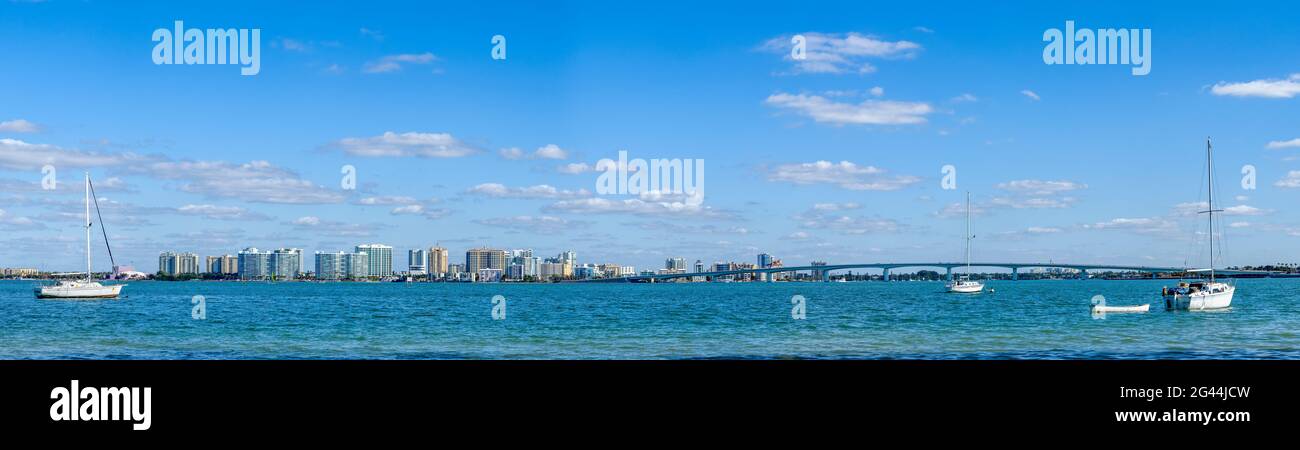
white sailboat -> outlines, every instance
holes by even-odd
[[[105,285],[93,280],[91,257],[91,229],[93,225],[90,214],[90,207],[92,199],[92,186],[88,172],[85,178],[86,191],[85,208],[86,251],[86,260],[87,268],[85,280],[64,280],[55,285],[39,286],[33,290],[37,298],[60,299],[84,299],[115,298],[119,296],[122,289],[125,285]],[[107,246],[107,234],[105,230],[105,241]],[[98,213],[98,205],[96,200],[96,210]],[[109,251],[111,259],[111,246]]]
[[[971,233],[970,226],[970,195],[967,191],[966,207],[966,274],[951,281],[947,284],[947,290],[951,293],[978,293],[982,291],[984,286],[981,282],[969,279],[969,275],[971,271],[970,258],[971,252],[970,241],[974,237]]]
[[[1214,214],[1224,210],[1216,210],[1214,200],[1213,158],[1211,141],[1207,138],[1207,158],[1208,208],[1198,213],[1209,214],[1209,239],[1210,264],[1208,269],[1198,269],[1188,271],[1195,273],[1209,272],[1208,281],[1180,282],[1178,286],[1173,288],[1165,287],[1162,292],[1168,310],[1190,310],[1194,311],[1230,308],[1235,289],[1233,284],[1215,281],[1215,272],[1214,247],[1215,231]]]

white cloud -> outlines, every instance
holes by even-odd
[[[1243,228],[1250,227],[1252,223],[1244,221],[1240,221],[1238,222],[1233,222],[1229,224],[1229,227],[1234,228]]]
[[[830,229],[839,231],[845,234],[856,235],[874,233],[880,233],[895,232],[901,230],[904,226],[892,219],[874,217],[838,215],[827,213],[843,209],[841,204],[838,209],[818,208],[815,204],[813,209],[793,217],[805,229]]]
[[[1285,141],[1270,141],[1266,146],[1267,149],[1275,149],[1296,148],[1300,148],[1300,138],[1298,138]]]
[[[833,184],[845,189],[854,190],[889,191],[901,189],[919,182],[921,178],[913,176],[905,176],[885,177],[885,170],[872,166],[861,166],[845,160],[835,164],[824,160],[810,163],[788,164],[779,166],[769,172],[767,180],[800,184]]]
[[[951,101],[955,103],[968,102],[977,102],[978,98],[972,94],[968,93],[964,93],[951,99]]]
[[[1027,90],[1021,90],[1020,93],[1025,96],[1035,101],[1041,100],[1040,96],[1036,93],[1034,91],[1025,89]]]
[[[1300,93],[1300,73],[1290,75],[1287,79],[1264,79],[1245,82],[1232,83],[1222,82],[1216,83],[1211,89],[1212,94],[1220,96],[1253,97],[1272,98],[1293,98]]]
[[[560,160],[567,159],[568,155],[567,151],[554,144],[549,144],[538,148],[532,154],[527,154],[522,150],[516,147],[504,148],[498,152],[503,158],[511,160],[526,159],[545,159]]]
[[[22,119],[14,119],[16,120],[0,121],[0,132],[32,133],[40,131],[40,126],[32,122]]]
[[[0,226],[7,228],[41,228],[44,226],[39,222],[35,221],[30,218],[23,216],[15,216],[0,208]]]
[[[586,163],[579,162],[581,163],[570,163],[557,167],[557,172],[568,174],[580,174],[595,171],[595,167]]]
[[[1258,216],[1270,214],[1273,211],[1242,204],[1222,209],[1223,214],[1229,216]],[[1182,216],[1194,216],[1208,209],[1208,202],[1188,202],[1175,205],[1174,210],[1174,214]]]
[[[305,216],[295,219],[291,224],[302,226],[313,226],[318,225],[322,222],[320,218],[315,216]]]
[[[934,30],[927,27],[921,26],[917,26],[912,28],[914,29],[912,30],[917,31],[923,33],[928,33],[926,34],[934,33]]]
[[[1100,222],[1092,224],[1084,224],[1082,228],[1093,230],[1119,230],[1130,231],[1143,234],[1170,233],[1177,230],[1177,225],[1171,221],[1161,218],[1118,218],[1105,222]]]
[[[13,139],[1,138],[0,143],[0,168],[19,170],[38,170],[45,165],[51,165],[58,169],[64,168],[107,167],[147,161],[149,158],[129,153],[95,153],[68,149],[46,144],[35,144]]]
[[[875,72],[876,68],[867,61],[873,58],[911,58],[922,50],[922,45],[908,41],[886,41],[873,36],[851,32],[846,34],[809,32],[800,34],[805,38],[805,58],[796,61],[792,55],[792,35],[779,36],[766,41],[761,48],[767,51],[783,55],[783,59],[794,63],[794,73],[813,73],[832,74],[855,73],[862,74]]]
[[[544,199],[572,198],[587,197],[592,194],[584,189],[574,190],[564,190],[546,184],[524,187],[517,187],[511,188],[499,183],[483,183],[468,189],[465,193],[496,198]]]
[[[574,213],[607,214],[661,215],[726,218],[730,216],[708,206],[693,204],[682,201],[649,201],[638,198],[630,199],[620,199],[592,198],[557,201],[544,209],[550,211]]]
[[[418,203],[419,201],[413,197],[405,196],[372,196],[359,199],[355,203],[359,205],[376,206],[399,205],[409,205]]]
[[[1293,170],[1288,172],[1286,176],[1275,183],[1275,186],[1285,188],[1300,188],[1300,171]]]
[[[473,222],[483,225],[496,227],[546,233],[558,233],[574,228],[588,226],[591,222],[579,221],[571,221],[558,217],[542,215],[542,216],[519,215],[510,217],[478,219]]]
[[[429,208],[420,204],[410,204],[408,205],[400,206],[390,211],[391,215],[416,215],[423,216],[431,220],[445,217],[451,213],[450,210],[442,208]]]
[[[201,216],[209,219],[220,220],[267,220],[271,218],[259,213],[253,212],[241,207],[231,206],[221,206],[209,204],[187,204],[176,209],[178,213],[184,215]]]
[[[242,165],[221,161],[163,161],[125,169],[144,173],[163,179],[184,180],[181,191],[217,198],[235,198],[251,202],[289,204],[322,204],[343,202],[344,197],[341,193],[303,179],[293,171],[273,165],[266,161],[253,161]]]
[[[818,203],[813,205],[813,209],[819,211],[833,211],[852,210],[861,208],[860,204],[852,202],[848,202],[844,203]]]
[[[1031,234],[1050,234],[1059,233],[1063,231],[1062,229],[1054,227],[1028,227],[1024,232]]]
[[[870,94],[876,97],[880,97],[884,95],[884,90],[881,86],[877,86],[875,87],[874,87],[869,90]]]
[[[1026,179],[1000,183],[996,186],[999,189],[1026,195],[1038,195],[1036,196],[1049,195],[1064,192],[1085,189],[1088,185],[1066,180],[1041,180]]]
[[[896,125],[921,124],[926,122],[925,115],[932,113],[933,109],[929,104],[921,102],[906,102],[883,100],[866,100],[857,104],[835,102],[824,97],[815,95],[778,93],[768,97],[764,102],[770,106],[791,110],[811,118],[817,122],[838,125]]]
[[[390,131],[378,136],[363,138],[343,138],[336,143],[345,153],[356,156],[373,157],[404,157],[449,158],[463,157],[478,152],[478,149],[459,140],[448,133],[432,133],[408,132],[399,134]]]
[[[385,56],[378,60],[369,62],[364,65],[362,70],[366,73],[387,73],[399,71],[406,65],[415,64],[429,64],[439,59],[431,53],[426,52],[418,54],[398,54]]]

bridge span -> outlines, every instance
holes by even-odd
[[[580,280],[584,282],[650,282],[686,278],[702,277],[710,280],[720,277],[748,274],[764,274],[767,281],[773,281],[772,274],[791,272],[811,272],[815,278],[825,281],[829,281],[830,272],[851,269],[882,269],[884,281],[889,281],[890,269],[907,268],[937,268],[946,270],[947,279],[951,281],[954,268],[967,266],[965,263],[949,262],[923,262],[921,263],[869,263],[835,264],[760,268],[728,270],[721,271],[672,273]],[[991,262],[971,262],[970,267],[1010,269],[1012,273],[1012,279],[1017,280],[1020,269],[1029,268],[1060,268],[1078,271],[1080,279],[1086,279],[1088,271],[1104,270],[1129,271],[1151,274],[1153,278],[1158,274],[1181,273],[1189,272],[1189,268],[1113,265],[1056,263],[1013,263]],[[1256,274],[1268,274],[1264,271],[1216,270],[1216,274],[1231,275]]]

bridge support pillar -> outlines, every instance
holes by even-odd
[[[774,282],[775,274],[775,272],[768,272],[765,274],[766,282],[770,283]]]
[[[1151,272],[1151,278],[1153,279],[1157,279],[1158,277],[1158,273],[1156,272]]]
[[[886,282],[890,281],[890,269],[888,268],[883,268],[882,281],[886,281]]]
[[[1086,269],[1079,269],[1078,279],[1084,280],[1088,279],[1088,275]]]
[[[952,274],[953,272],[952,267],[948,267],[947,269],[946,267],[946,280],[951,282],[953,278]]]
[[[1013,267],[1012,270],[1012,280],[1018,280],[1018,268]]]

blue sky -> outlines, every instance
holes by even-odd
[[[311,2],[119,3],[51,0],[0,2],[0,52],[7,60],[0,87],[0,266],[74,270],[81,259],[79,176],[88,169],[96,181],[118,261],[152,272],[160,250],[224,254],[249,246],[334,251],[373,241],[395,246],[404,265],[406,249],[441,243],[459,257],[469,247],[532,248],[543,256],[576,249],[580,261],[658,267],[666,257],[751,262],[760,251],[792,263],[960,260],[962,254],[960,203],[969,190],[976,206],[975,259],[1196,266],[1197,217],[1205,136],[1214,137],[1229,264],[1292,262],[1300,240],[1300,97],[1298,12],[1284,3],[1247,10],[1187,6],[1181,3],[995,4],[747,3],[516,3],[464,4]],[[578,170],[621,150],[636,158],[704,158],[706,195],[703,206],[681,205],[678,199],[597,195],[595,172]],[[234,65],[153,65],[151,33],[177,20],[195,28],[261,28],[261,73],[243,77]],[[1151,28],[1152,73],[1134,77],[1125,65],[1044,65],[1043,30],[1063,27],[1070,19],[1080,28]],[[814,64],[789,58],[791,36],[805,35]],[[56,167],[60,189],[39,189],[45,164]],[[957,190],[941,190],[943,165],[957,167]],[[340,189],[345,164],[357,168],[357,190]],[[507,37],[507,59],[493,61],[491,37]],[[1242,166],[1256,167],[1257,190],[1241,188]]]

